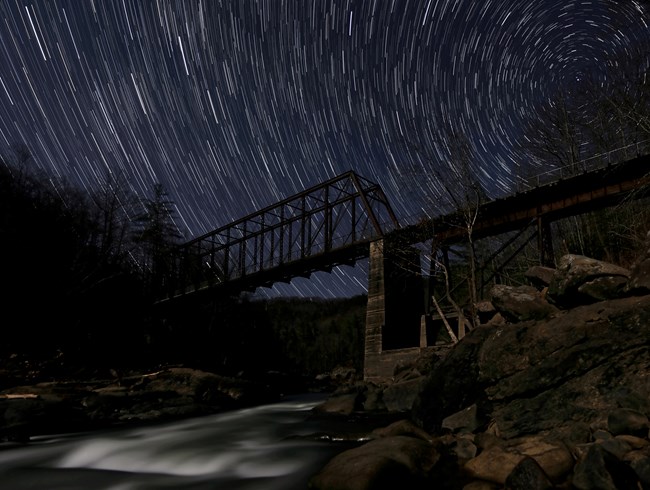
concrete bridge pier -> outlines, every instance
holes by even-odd
[[[416,248],[391,247],[385,239],[380,239],[370,243],[368,282],[368,297],[366,317],[364,367],[364,380],[392,377],[396,366],[402,361],[412,360],[418,355],[422,347],[426,347],[425,327],[421,319],[424,312],[424,298],[423,281],[421,273],[419,252]]]

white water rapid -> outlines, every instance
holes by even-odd
[[[306,437],[319,432],[318,424],[308,420],[310,410],[323,399],[320,395],[288,399],[279,403],[153,426],[88,433],[35,438],[27,444],[0,444],[0,489],[5,490],[151,490],[163,489],[186,490],[220,489],[301,490],[307,488],[307,482],[333,455],[351,446],[340,443],[325,442]]]

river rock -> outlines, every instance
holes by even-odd
[[[604,411],[617,409],[623,399],[650,398],[650,387],[642,373],[650,373],[650,349],[646,339],[650,337],[650,296],[617,299],[574,308],[546,321],[528,321],[494,327],[480,326],[471,331],[436,367],[423,385],[423,389],[414,402],[413,417],[428,433],[437,430],[444,418],[472,404],[477,403],[479,415],[488,414],[496,422],[503,437],[507,439],[543,431],[572,427],[578,422],[589,424],[599,418]],[[620,387],[631,394],[622,397]]]
[[[496,285],[491,288],[490,294],[492,303],[505,319],[511,321],[522,321],[534,319],[543,319],[548,317],[557,312],[557,308],[546,301],[538,290],[531,286],[521,286],[515,287],[504,285]]]
[[[382,400],[387,410],[391,412],[410,412],[414,401],[420,391],[421,384],[425,379],[422,375],[416,378],[390,384],[385,387],[382,394]]]
[[[349,415],[356,411],[358,406],[358,399],[359,395],[356,393],[346,393],[348,394],[343,394],[331,396],[324,402],[314,407],[313,412],[320,415],[326,414],[339,415]]]
[[[583,304],[593,303],[608,298],[616,298],[622,295],[630,275],[630,270],[616,265],[580,255],[568,254],[561,257],[557,268],[549,287],[547,295],[550,302],[561,308],[568,308]]]
[[[646,435],[648,433],[649,421],[646,415],[635,410],[622,408],[613,410],[609,413],[608,420],[608,426],[609,432],[616,436],[623,434],[642,436]]]
[[[553,484],[539,464],[532,457],[524,457],[515,467],[505,480],[505,489],[510,490],[547,490],[553,488]]]
[[[570,451],[563,443],[557,442],[549,442],[542,436],[528,436],[510,444],[509,450],[533,458],[536,462],[543,470],[545,474],[549,478],[554,482],[560,482],[570,473],[574,465],[574,459]]]
[[[311,478],[308,488],[316,490],[365,490],[395,488],[423,489],[428,487],[428,477],[440,457],[434,445],[419,438],[403,436],[393,436],[373,440],[359,447],[345,451],[336,456],[318,473]]]
[[[476,457],[468,461],[464,467],[465,472],[470,476],[477,479],[486,480],[503,486],[508,476],[521,461],[526,456],[505,450],[498,446],[493,446],[483,451]]]
[[[551,277],[547,297],[552,297],[555,308],[538,317],[524,312],[537,308],[546,295],[534,288],[495,288],[494,306],[498,311],[490,321],[471,330],[443,356],[433,361],[411,406],[410,419],[432,437],[440,458],[429,476],[428,488],[479,489],[516,488],[633,489],[650,488],[650,386],[647,381],[650,373],[650,296],[641,289],[622,290],[631,273],[626,269],[581,256],[565,256]],[[505,307],[506,302],[495,298],[514,296],[515,307]],[[411,370],[408,375],[399,374],[399,380],[411,380]],[[340,488],[376,488],[371,486],[350,487],[341,482]]]
[[[556,270],[553,268],[541,266],[532,266],[525,272],[525,276],[531,284],[541,290],[548,287],[552,281]]]
[[[409,420],[403,419],[404,420],[399,420],[385,427],[374,429],[371,433],[371,437],[375,438],[384,437],[407,436],[421,439],[428,442],[432,442],[432,436],[426,432]]]
[[[631,466],[624,463],[608,452],[600,444],[593,444],[589,449],[585,455],[578,461],[575,467],[572,482],[573,487],[579,490],[591,490],[595,489],[610,490],[637,490],[639,487],[639,480]]]
[[[472,405],[443,419],[442,424],[442,428],[454,432],[473,432],[482,425],[478,417],[478,409],[476,404],[472,404]]]
[[[650,450],[646,449],[632,451],[625,456],[624,461],[629,464],[643,486],[642,489],[650,488]]]

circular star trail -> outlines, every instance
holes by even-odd
[[[472,146],[474,174],[494,196],[508,192],[522,126],[545,100],[589,74],[599,74],[608,57],[630,49],[648,37],[644,2],[544,0],[533,2],[450,0],[225,0],[52,0],[6,0],[0,4],[0,148],[24,143],[32,152],[35,164],[49,173],[91,190],[109,174],[124,177],[137,195],[150,196],[154,183],[162,183],[177,208],[177,225],[189,239],[351,169],[382,186],[402,223],[436,211],[430,208],[442,191],[435,175],[449,175],[449,143],[441,136],[450,131],[462,134]],[[333,272],[339,283],[320,278],[292,286],[301,295],[311,288],[327,296],[363,290],[364,280],[347,269]]]

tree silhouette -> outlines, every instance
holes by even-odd
[[[165,278],[171,270],[171,253],[174,247],[183,236],[174,222],[174,211],[173,202],[169,200],[167,192],[162,184],[156,183],[153,189],[153,197],[143,201],[143,211],[135,218],[135,234],[134,241],[139,249],[137,255],[146,279],[152,289],[152,293],[156,294],[162,286]]]

